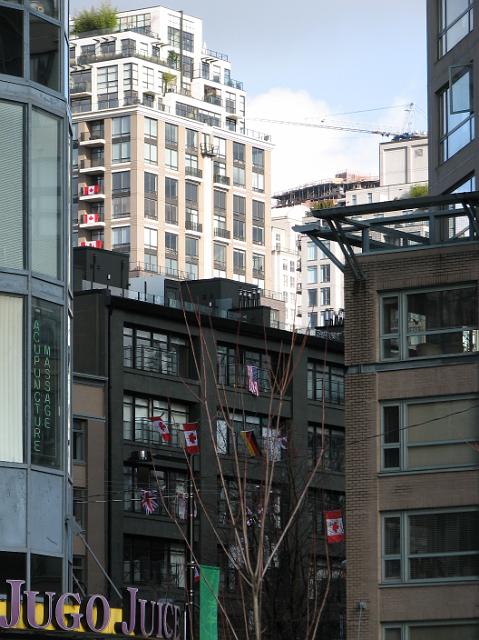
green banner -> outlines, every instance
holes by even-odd
[[[219,588],[219,567],[200,565],[200,640],[217,640],[218,636],[217,611],[218,607],[217,603]]]

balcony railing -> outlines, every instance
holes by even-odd
[[[191,166],[187,166],[186,165],[185,170],[186,175],[195,177],[200,178],[202,178],[202,170],[196,167]]]
[[[71,95],[72,94],[85,93],[91,93],[92,91],[92,87],[91,82],[78,82],[76,83],[72,83],[70,90]]]
[[[186,219],[185,222],[185,229],[193,231],[202,233],[202,224],[195,221]]]
[[[80,141],[86,142],[87,141],[91,141],[100,140],[104,139],[104,131],[103,129],[99,129],[95,131],[85,131],[81,133],[80,137]]]
[[[216,261],[215,259],[214,264],[214,269],[222,271],[226,271],[226,262]]]
[[[214,235],[217,237],[225,238],[226,239],[230,239],[232,233],[228,230],[220,227],[215,227],[214,230]]]
[[[260,269],[253,268],[253,269],[252,273],[254,278],[263,279],[263,281],[265,277],[265,273],[264,270]]]
[[[80,197],[94,196],[103,195],[104,193],[104,186],[103,182],[99,182],[91,185],[87,185],[80,187],[79,193]]]
[[[104,167],[105,165],[105,158],[103,157],[95,157],[88,160],[81,160],[80,163],[80,169],[88,169],[98,167]]]
[[[171,439],[168,443],[164,441],[158,428],[152,425],[151,421],[145,418],[134,420],[134,424],[125,420],[124,425],[124,438],[128,440],[133,440],[139,443],[150,445],[173,447],[184,447],[184,442],[183,429],[179,426],[171,425],[167,423]]]
[[[135,348],[128,346],[124,346],[124,366],[160,374],[187,377],[187,351],[181,348],[173,350],[169,350],[156,346],[139,345]]]
[[[218,384],[233,387],[248,388],[249,383],[247,371],[247,364],[240,362],[235,358],[231,358],[219,357],[217,363],[217,376]],[[270,392],[272,387],[272,381],[271,370],[258,367],[255,367],[255,378],[257,378],[259,392]]]
[[[229,187],[230,183],[230,178],[226,176],[219,174],[214,174],[214,182],[218,184],[228,185]]]
[[[222,53],[217,51],[206,48],[202,48],[202,56],[204,56],[228,62],[229,59],[227,54]]]
[[[232,114],[236,113],[236,103],[232,100],[226,99],[225,102],[225,106],[226,112]]]
[[[211,95],[205,95],[204,97],[204,101],[210,104],[212,104],[217,106],[221,106],[222,102],[221,97],[219,96],[213,95],[209,94]]]

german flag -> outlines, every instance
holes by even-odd
[[[262,455],[261,451],[257,442],[255,434],[253,430],[249,430],[245,431],[240,431],[240,435],[244,441],[249,454],[252,457],[261,457]]]

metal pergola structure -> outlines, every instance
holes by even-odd
[[[310,212],[316,221],[292,227],[294,231],[305,235],[320,248],[323,253],[343,272],[347,263],[357,280],[365,279],[356,255],[430,248],[458,242],[479,242],[479,218],[478,213],[479,191],[474,192],[403,199],[363,205],[323,209]],[[344,263],[331,251],[327,241],[338,243],[344,256]]]

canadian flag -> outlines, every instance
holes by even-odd
[[[199,448],[197,432],[198,427],[197,423],[185,423],[183,426],[184,431],[185,443],[185,448],[187,453],[191,455],[199,453]]]
[[[99,221],[99,217],[98,213],[92,213],[88,214],[84,214],[84,224],[91,224],[95,223]]]
[[[98,194],[99,192],[99,186],[97,185],[89,185],[83,187],[83,195],[89,195],[87,196]]]
[[[171,435],[168,427],[162,419],[163,418],[153,416],[149,418],[149,419],[154,427],[158,428],[162,437],[163,442],[171,442]]]
[[[327,539],[328,544],[337,543],[344,541],[345,535],[342,514],[340,510],[330,511],[325,512],[326,531]]]

